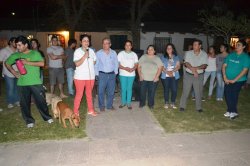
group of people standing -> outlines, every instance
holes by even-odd
[[[237,42],[235,50],[228,54],[228,47],[225,43],[220,46],[220,55],[215,55],[215,47],[209,47],[208,55],[203,51],[201,49],[201,41],[195,40],[193,43],[193,50],[186,52],[185,59],[186,74],[184,75],[183,82],[183,91],[180,102],[180,111],[185,111],[187,99],[192,86],[194,90],[194,94],[196,102],[196,109],[198,112],[202,112],[201,101],[204,100],[203,95],[203,87],[210,76],[209,90],[208,95],[208,99],[211,99],[212,94],[214,86],[214,81],[216,77],[216,84],[217,88],[216,93],[216,101],[223,101],[223,96],[225,96],[225,100],[227,105],[227,111],[224,116],[234,120],[238,115],[237,106],[239,94],[240,91],[247,80],[247,74],[250,67],[250,60],[249,56],[246,51],[247,45],[244,40],[240,40]]]
[[[52,45],[47,49],[49,72],[50,93],[54,94],[56,84],[58,83],[61,98],[69,97],[63,93],[65,67],[67,78],[68,92],[70,96],[74,96],[74,113],[79,117],[79,108],[85,89],[88,111],[89,115],[96,116],[98,112],[94,109],[92,93],[95,83],[98,79],[98,103],[100,111],[111,110],[115,110],[113,105],[116,83],[116,75],[119,74],[121,93],[121,103],[119,108],[127,107],[128,109],[132,109],[131,103],[133,84],[138,71],[140,90],[140,100],[139,107],[145,107],[147,98],[147,104],[151,110],[155,104],[154,100],[158,82],[160,78],[164,89],[165,109],[173,108],[177,109],[176,99],[177,95],[178,83],[180,76],[179,70],[182,64],[184,67],[183,89],[179,106],[179,111],[185,111],[188,97],[191,90],[193,88],[197,111],[202,112],[203,87],[210,76],[210,81],[208,98],[211,98],[215,79],[216,77],[217,95],[217,101],[222,101],[224,93],[228,109],[224,116],[234,118],[238,116],[237,111],[237,105],[238,97],[241,87],[246,81],[246,77],[249,67],[249,57],[245,52],[246,42],[242,40],[238,41],[235,52],[228,54],[228,48],[226,44],[222,44],[220,48],[221,54],[215,56],[215,50],[213,46],[209,48],[208,54],[202,50],[202,42],[196,39],[193,42],[191,51],[186,51],[183,64],[179,58],[174,45],[170,43],[166,45],[165,52],[162,56],[156,55],[156,51],[154,45],[149,45],[145,54],[138,59],[137,54],[131,50],[133,46],[131,41],[127,40],[124,45],[124,50],[118,53],[111,49],[111,40],[107,38],[102,39],[102,49],[96,52],[90,46],[90,37],[85,34],[80,36],[80,47],[76,49],[77,43],[75,39],[68,40],[68,48],[64,49],[59,45],[57,36],[51,36]],[[35,121],[30,112],[30,107],[31,95],[38,108],[43,119],[49,123],[54,122],[49,114],[45,99],[45,91],[42,85],[43,80],[41,67],[45,65],[45,59],[41,51],[39,51],[39,42],[35,39],[31,39],[31,50],[29,46],[29,42],[26,37],[20,36],[16,38],[11,38],[7,47],[0,52],[1,57],[0,61],[4,62],[3,76],[6,81],[8,109],[14,106],[12,104],[20,105],[23,117],[28,127],[33,127]],[[21,76],[15,66],[16,59],[21,59],[27,70],[27,74]],[[10,87],[12,85],[18,86],[14,88]]]

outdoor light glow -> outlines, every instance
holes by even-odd
[[[28,35],[27,38],[29,40],[33,39],[33,35]]]
[[[69,31],[62,31],[59,33],[63,35],[63,36],[67,38],[69,35]]]
[[[239,40],[239,38],[235,36],[233,38],[232,36],[230,40],[230,44],[234,49],[236,46],[236,44]]]
[[[15,14],[15,12],[13,12],[10,14],[14,16]]]

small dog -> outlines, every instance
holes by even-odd
[[[58,96],[53,96],[51,99],[51,107],[54,117],[55,118],[59,118],[59,113],[57,109],[57,106],[58,102],[62,101],[62,99]]]
[[[61,120],[65,129],[67,127],[65,122],[66,118],[67,120],[68,118],[71,125],[72,129],[75,125],[75,127],[79,128],[80,123],[80,119],[79,116],[76,116],[67,104],[62,101],[59,101],[56,108],[59,114],[59,123],[61,123]]]

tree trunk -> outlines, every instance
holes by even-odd
[[[134,49],[138,49],[139,51],[140,47],[140,31],[139,27],[137,28],[138,27],[133,27],[131,30],[133,43],[133,47]]]
[[[69,31],[69,39],[75,39],[75,30],[71,29]]]

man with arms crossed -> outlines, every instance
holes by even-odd
[[[49,61],[49,73],[50,89],[52,94],[54,94],[54,88],[56,84],[57,80],[59,85],[60,97],[62,98],[66,98],[67,96],[63,93],[64,75],[63,60],[65,57],[63,48],[60,46],[58,46],[58,40],[57,36],[52,36],[52,46],[48,47],[47,50],[48,57]]]
[[[202,43],[200,40],[196,39],[193,42],[193,50],[187,51],[185,55],[185,59],[186,73],[183,79],[183,90],[182,95],[180,101],[180,111],[185,111],[187,99],[191,90],[192,86],[193,88],[195,93],[196,109],[198,112],[202,112],[202,105],[201,107],[202,100],[203,84],[204,74],[204,70],[207,66],[207,53],[202,50],[201,51]]]

